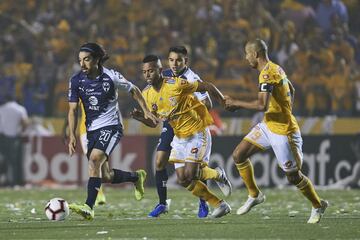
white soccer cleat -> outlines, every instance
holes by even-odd
[[[229,181],[223,168],[219,167],[216,167],[215,170],[218,171],[219,175],[220,181],[216,181],[217,184],[220,189],[224,195],[226,197],[230,196],[232,192],[232,187],[230,181]]]
[[[321,219],[321,218],[324,213],[326,209],[329,205],[328,201],[324,200],[321,200],[321,207],[319,208],[312,208],[311,215],[307,222],[308,223],[312,224],[319,223]]]
[[[248,213],[251,209],[252,208],[257,205],[263,203],[266,199],[265,195],[261,192],[259,192],[258,196],[255,198],[248,196],[248,198],[244,205],[240,207],[237,211],[238,216],[239,215],[242,215]]]
[[[210,218],[219,218],[224,216],[229,213],[230,213],[231,209],[230,205],[226,202],[223,199],[220,204],[217,208],[213,210],[212,215],[211,213]]]

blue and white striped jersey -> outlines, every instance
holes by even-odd
[[[86,74],[80,72],[71,77],[69,84],[69,89],[68,102],[79,102],[79,98],[82,101],[86,117],[86,125],[87,131],[92,131],[104,127],[104,126],[119,125],[123,126],[121,113],[120,113],[117,99],[118,95],[117,90],[120,89],[128,92],[132,89],[134,85],[123,77],[120,73],[114,70],[103,67],[102,72],[95,80],[88,79]]]
[[[202,79],[188,67],[184,67],[186,68],[177,76],[175,75],[171,69],[167,69],[162,72],[163,76],[166,77],[177,77],[181,78],[186,79],[190,82],[198,81],[202,82]],[[210,98],[208,92],[195,92],[194,94],[197,98],[200,101],[202,101],[207,98],[211,99]]]

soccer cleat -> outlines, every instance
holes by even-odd
[[[134,183],[135,185],[135,199],[139,201],[139,200],[143,199],[144,195],[144,181],[145,183],[147,173],[143,170],[141,169],[136,171],[137,175],[138,173],[138,180]]]
[[[199,199],[199,204],[198,217],[201,218],[205,218],[207,217],[209,212],[209,208],[207,202],[205,200]]]
[[[95,206],[102,205],[106,204],[106,199],[105,195],[102,190],[103,189],[100,189],[97,195],[96,201],[95,202]]]
[[[329,205],[328,201],[324,200],[321,200],[321,207],[319,208],[312,208],[311,215],[307,222],[308,223],[312,224],[319,223],[321,219],[321,218],[324,213],[326,209]]]
[[[69,205],[69,209],[70,209],[76,213],[82,216],[84,219],[89,220],[93,220],[94,218],[94,210],[92,209],[86,204],[81,205],[77,204],[71,204]]]
[[[219,207],[218,207],[215,209],[213,211],[210,217],[213,218],[219,218],[226,215],[226,214],[230,213],[231,209],[230,205],[226,202],[223,199],[220,203]]]
[[[257,205],[263,203],[266,199],[265,195],[261,192],[259,192],[258,196],[254,198],[250,196],[248,196],[248,198],[244,205],[240,207],[237,211],[238,216],[239,215],[242,215],[248,213],[251,209],[252,208]]]
[[[230,182],[227,178],[226,174],[223,168],[217,166],[215,170],[217,170],[219,174],[220,181],[216,181],[217,184],[224,195],[225,196],[227,197],[231,195],[232,191],[232,187]]]
[[[154,218],[155,217],[159,217],[160,215],[168,212],[168,206],[163,204],[159,204],[161,203],[157,204],[153,210],[148,214],[148,217]]]

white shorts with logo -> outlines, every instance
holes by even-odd
[[[289,135],[282,135],[276,134],[270,131],[265,123],[261,122],[254,126],[250,132],[246,135],[244,139],[254,145],[264,150],[271,148],[273,149],[279,165],[285,172],[290,172],[300,170],[303,161],[302,144],[303,143],[302,138],[300,132],[296,132]]]
[[[171,144],[172,150],[169,158],[169,162],[174,163],[175,169],[185,166],[185,162],[190,162],[202,164],[208,164],[210,158],[212,141],[209,129],[205,128],[204,130],[197,133],[187,138],[179,138],[175,135]]]

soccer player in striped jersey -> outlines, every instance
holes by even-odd
[[[69,154],[72,155],[75,151],[76,145],[76,140],[75,133],[77,125],[77,116],[79,99],[83,104],[84,111],[86,116],[87,143],[87,150],[89,177],[87,189],[87,198],[85,204],[70,204],[69,208],[86,219],[91,220],[95,217],[93,207],[102,182],[116,184],[126,182],[133,182],[135,187],[135,199],[142,200],[144,193],[144,183],[147,173],[143,170],[139,170],[135,172],[128,172],[117,169],[110,169],[107,161],[109,156],[122,137],[123,129],[122,117],[119,110],[117,98],[118,96],[117,90],[122,90],[130,93],[134,99],[141,107],[145,117],[147,119],[154,123],[158,121],[154,115],[148,109],[140,91],[137,87],[127,80],[118,72],[114,70],[105,68],[103,64],[108,58],[107,54],[101,46],[95,43],[87,43],[81,46],[78,54],[81,71],[76,74],[70,79],[69,88],[69,110],[68,114],[69,132]]]
[[[328,205],[327,201],[321,200],[316,192],[312,183],[301,171],[303,158],[302,147],[302,139],[297,121],[292,113],[292,108],[295,90],[281,67],[269,60],[267,46],[261,38],[247,43],[245,47],[246,58],[252,68],[256,69],[260,72],[259,79],[259,91],[257,100],[249,102],[233,99],[229,97],[225,97],[225,107],[229,110],[233,111],[243,108],[265,112],[263,121],[256,125],[252,129],[245,137],[236,148],[233,153],[233,157],[237,168],[244,182],[249,194],[248,198],[244,205],[237,210],[237,214],[242,215],[250,211],[252,207],[265,202],[265,196],[259,189],[255,181],[253,167],[249,158],[254,154],[272,148],[277,159],[279,165],[285,173],[289,182],[297,187],[301,192],[312,204],[312,211],[308,223],[318,223]]]

